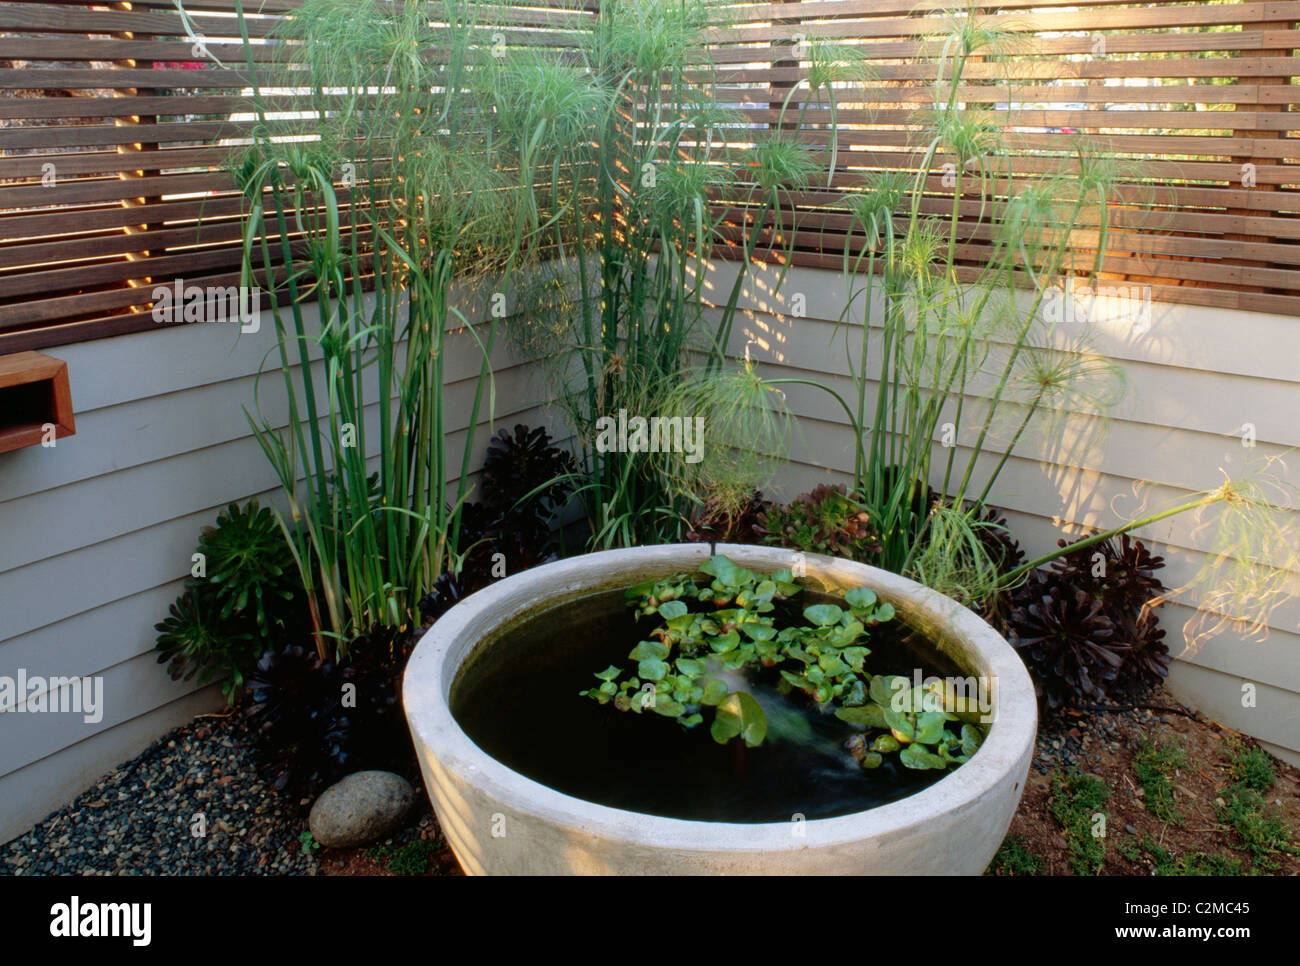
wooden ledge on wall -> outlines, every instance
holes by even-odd
[[[0,453],[44,443],[50,445],[55,439],[76,434],[66,362],[34,351],[0,355]]]

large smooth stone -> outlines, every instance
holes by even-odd
[[[411,784],[400,776],[389,772],[376,770],[355,773],[344,778],[323,792],[314,804],[309,815],[309,828],[315,840],[325,847],[345,847],[359,845],[381,837],[399,827],[416,800]]]

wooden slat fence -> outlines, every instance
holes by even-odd
[[[1003,113],[1013,177],[994,186],[1002,199],[1032,179],[1070,167],[1075,144],[1081,137],[1112,159],[1120,175],[1102,277],[1150,284],[1153,299],[1290,314],[1300,313],[1300,127],[1298,69],[1300,3],[1136,3],[1053,0],[1005,0],[975,4],[957,16],[973,16],[1014,35],[1001,56],[973,58],[959,92],[962,104]],[[949,4],[927,0],[800,0],[729,5],[710,54],[725,80],[724,98],[744,107],[755,123],[777,124],[773,93],[806,75],[807,61],[792,63],[792,42],[825,40],[853,48],[868,62],[872,80],[837,91],[838,161],[829,186],[798,195],[798,211],[783,227],[795,229],[795,263],[838,268],[846,245],[860,251],[861,239],[845,241],[847,218],[835,203],[878,171],[915,172],[921,157],[917,112],[932,102],[938,56],[953,20]],[[943,155],[934,158],[922,210],[940,216],[951,212],[953,191],[943,187]],[[969,225],[962,256],[977,261],[988,242],[987,230],[974,222],[980,205],[972,190],[960,207]],[[799,140],[823,150],[830,143],[825,98],[807,111]],[[1098,235],[1086,226],[1072,241],[1080,265],[1091,265]],[[797,92],[787,118],[802,105]]]
[[[250,136],[251,120],[233,0],[187,1],[190,30],[169,0],[88,4],[58,0],[0,1],[0,353],[149,329],[152,288],[182,274],[191,284],[232,284],[238,280],[241,201],[222,166],[232,144]],[[1105,276],[1149,284],[1156,299],[1300,315],[1300,154],[1297,150],[1300,2],[1156,2],[1004,0],[969,9],[1027,40],[1005,56],[976,59],[959,94],[965,104],[1002,111],[1015,160],[1011,181],[997,188],[1004,198],[1020,184],[1067,166],[1075,138],[1085,135],[1124,165],[1125,186],[1112,215]],[[855,48],[871,67],[871,81],[839,92],[837,167],[817,189],[799,193],[794,239],[797,263],[840,267],[847,219],[836,203],[874,171],[914,171],[918,162],[916,112],[928,102],[949,5],[935,0],[801,0],[803,2],[719,4],[707,52],[720,74],[722,100],[741,107],[757,131],[775,129],[782,100],[807,71],[796,41],[826,39]],[[508,44],[571,46],[598,14],[594,0],[517,0],[509,4]],[[247,0],[250,33],[264,39],[299,0]],[[829,161],[828,110],[810,105],[797,136]],[[960,209],[970,223],[961,257],[977,262],[989,239],[972,197]],[[952,208],[938,156],[926,182],[925,210],[940,213]],[[1087,262],[1097,232],[1085,227],[1072,242]],[[291,112],[302,99],[281,93],[270,106]],[[195,55],[193,30],[217,62]],[[272,45],[257,44],[254,60],[268,61]],[[797,90],[784,126],[802,105]]]
[[[0,352],[19,351],[156,328],[151,311],[153,290],[179,276],[194,286],[239,284],[243,202],[224,166],[235,147],[251,138],[254,121],[234,0],[184,0],[188,24],[169,0],[138,0],[90,5],[51,0],[0,2]],[[492,10],[508,45],[571,47],[594,15],[582,3],[512,0]],[[276,55],[271,43],[262,43],[301,0],[244,0],[255,63],[267,63]],[[293,93],[268,96],[267,108],[291,112],[307,99]],[[196,49],[196,35],[210,56]]]

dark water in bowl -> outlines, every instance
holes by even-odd
[[[822,714],[802,695],[780,696],[771,672],[749,679],[746,689],[763,703],[769,720],[769,736],[759,748],[747,748],[737,739],[722,747],[709,736],[707,710],[704,723],[690,731],[655,713],[621,712],[578,693],[598,683],[592,675],[610,665],[629,666],[627,654],[658,622],[653,616],[637,621],[619,589],[588,596],[537,615],[476,648],[456,678],[451,691],[451,712],[470,738],[487,754],[519,773],[568,795],[616,808],[687,820],[756,823],[832,817],[882,805],[913,794],[943,777],[946,772],[908,770],[889,758],[878,770],[863,770],[841,744],[857,730],[828,714]],[[873,673],[948,674],[957,671],[898,621],[869,630],[867,669]],[[805,591],[784,605],[793,616],[814,602],[835,599]]]

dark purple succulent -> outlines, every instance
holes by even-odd
[[[464,596],[461,589],[461,582],[456,575],[444,571],[434,582],[433,589],[421,597],[418,602],[418,607],[424,626],[427,627],[431,625]]]
[[[1050,565],[1053,571],[1075,585],[1083,588],[1110,607],[1137,613],[1145,603],[1163,592],[1164,587],[1153,571],[1164,567],[1164,558],[1150,554],[1141,542],[1132,539],[1126,532],[1118,538],[1118,543],[1113,539],[1082,548],[1058,558]],[[1065,547],[1069,545],[1065,539],[1059,539],[1058,546]]]
[[[466,594],[478,590],[500,576],[502,563],[506,574],[514,573],[552,558],[557,551],[551,524],[574,490],[576,466],[571,455],[556,446],[543,428],[517,425],[512,433],[503,430],[490,443],[483,471],[483,501],[466,503],[461,510],[461,525],[457,548],[464,557],[459,573],[459,589]]]
[[[260,774],[276,789],[296,801],[314,796],[325,787],[352,772],[372,768],[410,772],[415,758],[401,706],[400,681],[414,639],[406,630],[377,625],[348,644],[344,663],[323,662],[313,648],[295,645],[264,653],[247,684],[250,698],[246,713],[254,732]]]
[[[1099,601],[1115,625],[1116,640],[1127,645],[1129,650],[1114,691],[1139,693],[1164,680],[1171,660],[1164,640],[1165,632],[1158,625],[1151,602],[1164,593],[1165,588],[1154,572],[1164,566],[1163,557],[1151,554],[1141,542],[1133,539],[1127,534],[1066,555],[1054,562],[1054,570]]]
[[[275,789],[296,798],[310,795],[330,781],[337,768],[337,751],[349,722],[340,713],[341,681],[336,664],[322,660],[313,647],[293,645],[264,653],[246,684],[250,698],[246,711],[256,739],[260,773]]]
[[[1014,593],[1008,636],[1021,651],[1052,706],[1120,696],[1139,697],[1165,678],[1171,659],[1151,604],[1165,589],[1154,572],[1164,566],[1163,558],[1152,554],[1139,542],[1124,534],[1118,538],[1086,546],[1056,559],[1048,570],[1039,570]],[[1112,656],[1106,657],[1084,647],[1080,637],[1086,630],[1094,647]],[[1062,657],[1062,649],[1069,649],[1073,656]],[[1083,621],[1085,609],[1094,618]]]
[[[1053,708],[1083,700],[1101,701],[1106,698],[1106,686],[1116,678],[1129,646],[1115,640],[1115,625],[1104,611],[1103,605],[1081,589],[1071,589],[1054,583],[1040,572],[1035,572],[1017,596],[1017,603],[1011,615],[1011,644],[1018,649],[1034,676],[1041,694]]]
[[[1164,640],[1165,631],[1158,626],[1156,615],[1149,609],[1120,632],[1129,646],[1125,665],[1117,688],[1113,692],[1139,696],[1156,687],[1166,678],[1172,659]]]
[[[515,426],[513,435],[505,429],[496,435],[489,445],[483,468],[484,493],[486,501],[493,510],[505,517],[526,511],[548,518],[564,506],[573,490],[577,469],[571,454],[553,445],[552,437],[541,427],[530,428],[520,424]]]

